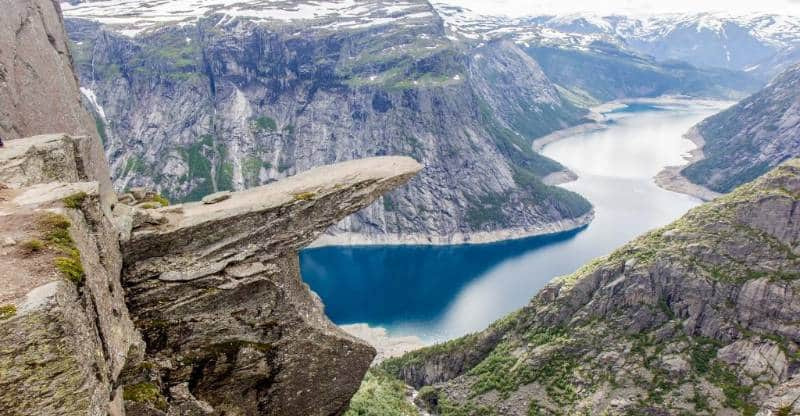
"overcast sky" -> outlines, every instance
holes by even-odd
[[[603,14],[620,13],[647,14],[660,13],[683,12],[722,11],[737,13],[742,12],[767,12],[796,15],[800,15],[800,0],[637,0],[540,0],[536,1],[524,0],[438,0],[443,3],[462,6],[484,14],[502,14],[512,16],[520,16],[555,13],[593,12]]]

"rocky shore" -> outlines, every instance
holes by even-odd
[[[693,196],[705,201],[710,201],[722,195],[707,188],[689,181],[681,172],[686,166],[704,159],[704,154],[703,149],[705,142],[697,128],[693,128],[684,137],[695,144],[696,148],[690,152],[684,165],[667,167],[663,170],[654,178],[657,185],[667,190]]]
[[[325,234],[311,244],[309,248],[332,246],[410,245],[451,245],[474,244],[486,244],[509,240],[514,240],[556,234],[578,230],[589,225],[594,218],[594,210],[576,219],[565,219],[558,221],[527,228],[507,229],[491,231],[468,233],[460,233],[444,236],[417,234],[385,234],[381,235],[373,234],[345,233]]]

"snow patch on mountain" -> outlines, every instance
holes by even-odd
[[[65,16],[69,18],[83,18],[99,22],[119,33],[129,36],[135,36],[149,30],[168,24],[192,24],[201,18],[216,15],[222,15],[225,22],[238,18],[259,22],[275,22],[320,21],[317,27],[338,29],[347,28],[361,28],[392,23],[399,20],[409,20],[434,16],[426,2],[414,1],[376,1],[366,2],[355,0],[105,0],[73,4],[64,2],[62,8]]]

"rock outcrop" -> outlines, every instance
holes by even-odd
[[[88,147],[81,152],[86,175],[100,184],[102,199],[107,206],[113,199],[113,191],[102,145],[99,141],[94,119],[87,113],[82,104],[77,77],[74,71],[67,37],[58,0],[35,0],[29,1],[1,0],[0,7],[4,11],[0,15],[0,138],[9,139],[56,133],[65,133],[77,136],[90,136],[93,140],[83,140],[81,144]]]
[[[0,232],[3,242],[0,276],[0,307],[4,312],[0,318],[0,389],[0,413],[14,415],[45,414],[98,415],[122,412],[122,396],[115,383],[126,364],[129,350],[141,347],[141,338],[130,320],[120,279],[122,260],[118,239],[119,233],[102,208],[99,184],[85,175],[86,167],[78,151],[80,142],[92,139],[64,136],[38,136],[7,141],[0,153],[0,219]]]
[[[337,328],[323,315],[321,302],[300,279],[297,252],[333,224],[406,182],[422,167],[407,157],[384,157],[326,166],[246,192],[217,194],[197,203],[172,206],[160,195],[136,188],[117,199],[112,191],[95,125],[82,109],[56,2],[5,2],[0,20],[0,132],[6,140],[0,152],[0,414],[6,415],[288,415],[338,415],[343,413],[375,354],[374,349]],[[65,133],[25,136],[54,131]]]
[[[609,255],[549,284],[525,308],[496,323],[483,332],[386,361],[383,368],[420,390],[418,401],[435,414],[491,414],[514,415],[549,414],[735,414],[784,415],[800,413],[800,390],[797,383],[800,346],[800,257],[800,215],[797,210],[800,187],[800,160],[791,160],[754,182],[693,210],[675,223],[647,234]]]
[[[343,413],[375,354],[373,347],[344,333],[324,316],[323,306],[301,280],[297,252],[342,218],[371,203],[383,193],[409,180],[422,167],[409,158],[381,157],[318,168],[273,184],[231,194],[217,202],[199,202],[134,213],[131,236],[121,242],[125,262],[122,278],[131,312],[148,345],[143,374],[156,375],[161,386],[186,386],[193,396],[217,410],[235,414],[294,415],[333,415]],[[323,381],[325,389],[313,387]],[[139,214],[148,218],[137,222]],[[192,404],[182,400],[177,406]]]
[[[324,316],[322,304],[301,280],[297,252],[342,218],[373,202],[383,193],[408,181],[422,166],[407,157],[383,157],[318,168],[283,181],[209,201],[157,208],[144,204],[132,206],[117,202],[110,217],[101,208],[99,185],[85,176],[79,150],[82,139],[61,135],[9,140],[0,155],[0,209],[3,252],[0,279],[4,288],[0,296],[0,367],[2,371],[0,405],[3,414],[124,414],[197,414],[334,415],[342,413],[376,353],[373,348],[340,330]]]

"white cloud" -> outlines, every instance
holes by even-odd
[[[800,15],[800,0],[647,0],[543,0],[537,1],[515,0],[438,0],[442,3],[465,7],[482,14],[517,16],[587,12],[602,14],[647,14],[670,13],[690,13],[712,11],[718,11],[736,13],[764,12],[795,15]]]

